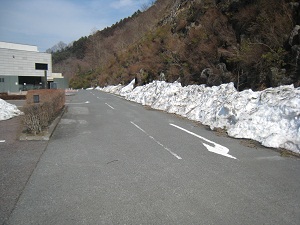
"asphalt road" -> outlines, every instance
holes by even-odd
[[[249,148],[243,141],[230,138],[209,130],[205,127],[173,115],[153,110],[106,93],[82,90],[74,96],[68,96],[68,109],[56,129],[46,149],[28,182],[8,222],[13,225],[22,224],[223,224],[253,224],[300,224],[300,161],[296,158],[281,157],[277,152],[263,147]]]

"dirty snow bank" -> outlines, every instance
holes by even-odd
[[[6,120],[11,118],[17,116],[21,115],[23,113],[16,107],[18,106],[8,103],[2,99],[0,99],[0,121],[2,120]]]
[[[192,120],[198,121],[213,128],[223,128],[227,130],[229,136],[237,138],[245,138],[259,141],[264,146],[276,148],[284,148],[300,154],[300,88],[296,88],[292,85],[266,89],[265,91],[254,92],[250,90],[239,92],[235,89],[233,83],[225,84],[216,87],[206,87],[203,85],[193,85],[182,87],[180,83],[168,83],[161,81],[155,81],[149,84],[134,88],[134,80],[130,84],[124,87],[120,85],[106,87],[100,90],[123,96],[128,100],[150,106],[155,109],[163,110],[170,113],[175,113]]]

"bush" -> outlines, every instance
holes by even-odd
[[[27,96],[26,104],[23,109],[25,115],[23,121],[27,132],[31,133],[35,135],[41,133],[44,129],[48,127],[52,121],[58,114],[64,106],[65,102],[65,94],[64,90],[31,90],[33,91],[28,91]],[[34,103],[33,100],[35,95],[39,95],[39,103]]]
[[[18,95],[20,94],[14,95],[10,95],[6,92],[4,93],[0,93],[0,98],[4,100],[22,100],[26,99],[26,96],[24,95]]]

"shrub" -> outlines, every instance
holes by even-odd
[[[0,98],[4,100],[22,100],[26,99],[26,96],[24,95],[18,95],[20,94],[14,95],[10,95],[6,92],[4,93],[0,93]]]
[[[25,126],[27,132],[31,133],[35,135],[41,133],[43,129],[47,128],[53,120],[63,108],[65,103],[65,94],[64,90],[31,90],[33,91],[28,91],[27,96],[26,104],[23,109],[25,115],[24,116],[23,122]],[[35,95],[39,95],[39,103],[33,103],[33,99]]]

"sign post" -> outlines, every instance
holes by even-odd
[[[44,89],[47,89],[48,84],[47,81],[47,70],[44,70]]]

